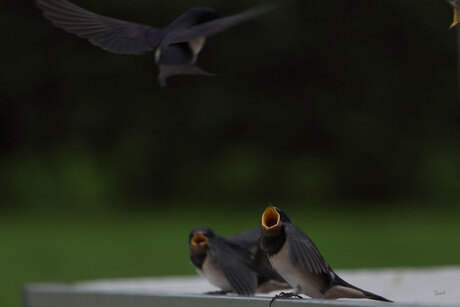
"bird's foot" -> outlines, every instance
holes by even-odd
[[[289,293],[283,292],[282,292],[279,294],[274,296],[271,300],[269,306],[271,307],[273,302],[278,299],[289,298],[295,297],[301,299],[303,298],[299,295],[293,292],[287,292]]]
[[[206,292],[202,294],[209,295],[225,295],[229,292],[225,291],[209,291],[211,292]]]

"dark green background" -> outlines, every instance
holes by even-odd
[[[207,224],[223,235],[258,225],[258,218],[269,200],[287,211],[317,243],[333,267],[343,268],[458,264],[458,221],[460,198],[460,111],[457,62],[456,30],[448,31],[453,12],[443,0],[306,0],[293,3],[209,39],[198,60],[204,69],[219,75],[213,78],[182,76],[170,78],[168,88],[159,88],[153,53],[142,56],[113,55],[55,27],[43,18],[31,0],[2,2],[0,13],[0,234],[0,287],[9,293],[0,297],[2,307],[18,303],[19,284],[37,281],[67,281],[96,278],[192,273],[185,244],[189,229]],[[215,1],[79,0],[74,3],[104,15],[163,27],[192,6],[214,7],[223,15],[233,14],[261,1]]]

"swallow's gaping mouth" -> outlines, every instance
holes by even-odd
[[[269,229],[274,227],[278,225],[280,221],[280,215],[272,205],[269,205],[264,212],[262,216],[262,225],[267,229]]]
[[[454,14],[453,21],[449,28],[451,29],[452,28],[456,26],[459,22],[459,13],[458,11],[459,9],[456,1],[449,1],[449,3],[453,9]]]
[[[192,244],[195,245],[203,245],[207,243],[208,242],[208,238],[205,236],[199,233],[196,233],[193,237],[191,241]]]

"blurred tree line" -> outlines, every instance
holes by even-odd
[[[51,25],[31,1],[4,2],[0,11],[1,54],[0,105],[0,207],[9,210],[149,206],[159,201],[179,202],[240,202],[258,205],[267,201],[383,201],[404,200],[454,204],[460,202],[460,163],[458,77],[455,29],[448,32],[452,11],[443,0],[411,0],[310,0],[294,3],[209,39],[198,60],[203,69],[219,74],[215,78],[185,76],[172,78],[164,90],[157,85],[153,53],[142,56],[123,56],[111,54]],[[222,15],[234,14],[261,1],[229,1],[73,0],[76,4],[103,15],[163,27],[191,6],[215,7]]]

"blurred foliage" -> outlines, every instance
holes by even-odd
[[[340,201],[422,200],[460,203],[460,166],[458,86],[455,31],[448,31],[452,9],[442,1],[361,0],[351,1],[297,1],[210,39],[198,61],[205,69],[220,74],[214,78],[184,76],[172,78],[164,90],[157,85],[153,54],[142,56],[121,56],[108,53],[51,25],[30,2],[3,3],[0,15],[0,32],[5,43],[0,50],[2,65],[0,86],[0,208],[20,211],[79,207],[130,208],[160,201],[229,201],[242,202],[267,200]],[[163,27],[191,6],[210,6],[227,15],[259,3],[255,1],[216,2],[211,0],[180,2],[78,0],[77,4],[101,14]]]

